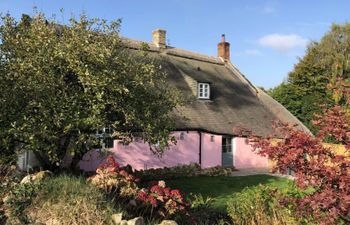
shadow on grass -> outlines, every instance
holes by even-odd
[[[221,211],[226,209],[227,201],[233,198],[235,193],[242,191],[244,188],[249,187],[255,186],[260,184],[264,184],[269,185],[280,188],[283,188],[292,183],[291,181],[281,178],[265,175],[253,175],[251,176],[229,177],[209,177],[205,176],[185,178],[180,178],[166,181],[169,187],[179,189],[187,196],[191,193],[194,194],[200,194],[205,197],[209,197],[215,199],[212,205],[214,209],[215,208]]]

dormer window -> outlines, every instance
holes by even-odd
[[[210,99],[210,87],[209,83],[198,83],[198,99]]]

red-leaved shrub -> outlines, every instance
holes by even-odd
[[[101,164],[96,170],[96,174],[88,179],[92,184],[104,190],[110,194],[116,194],[122,197],[126,197],[128,199],[136,199],[140,204],[137,205],[138,209],[142,209],[143,213],[147,211],[151,214],[157,212],[159,216],[166,218],[178,213],[185,212],[185,210],[189,205],[184,199],[179,190],[171,189],[167,187],[164,181],[155,182],[157,181],[150,182],[151,186],[149,189],[139,189],[137,184],[140,180],[120,167],[118,163],[115,160],[111,155],[107,157],[106,162]]]
[[[104,190],[108,193],[112,193],[113,192],[118,194],[122,197],[128,197],[132,198],[138,193],[139,189],[136,183],[140,180],[132,175],[128,173],[128,172],[121,168],[112,155],[107,157],[106,162],[101,164],[96,170],[96,174],[88,179],[92,184]]]
[[[255,137],[251,139],[253,148],[261,155],[267,156],[276,163],[274,169],[283,172],[290,168],[295,174],[296,183],[299,188],[310,190],[310,193],[303,197],[294,199],[297,206],[297,212],[318,224],[350,224],[350,159],[346,156],[337,154],[322,143],[325,138],[329,138],[345,145],[349,152],[350,140],[349,118],[345,111],[341,106],[336,106],[325,110],[323,116],[318,116],[315,121],[314,124],[320,127],[319,135],[315,136],[296,129],[292,126],[288,125],[284,125],[279,128],[279,133],[283,135],[283,139],[279,141],[273,141],[273,137],[267,138],[263,138]]]
[[[143,189],[139,192],[137,196],[137,200],[145,204],[150,206],[152,211],[156,211],[159,215],[166,218],[180,212],[185,212],[189,205],[184,199],[179,190],[167,188],[164,181],[160,181],[157,183],[153,183],[150,189]]]

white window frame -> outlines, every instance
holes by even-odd
[[[210,84],[208,83],[198,83],[198,90],[197,88],[198,99],[210,99]]]

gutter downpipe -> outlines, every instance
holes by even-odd
[[[199,165],[202,166],[201,163],[202,165],[202,159],[201,161],[202,153],[202,136],[200,131],[198,131],[199,137]]]

